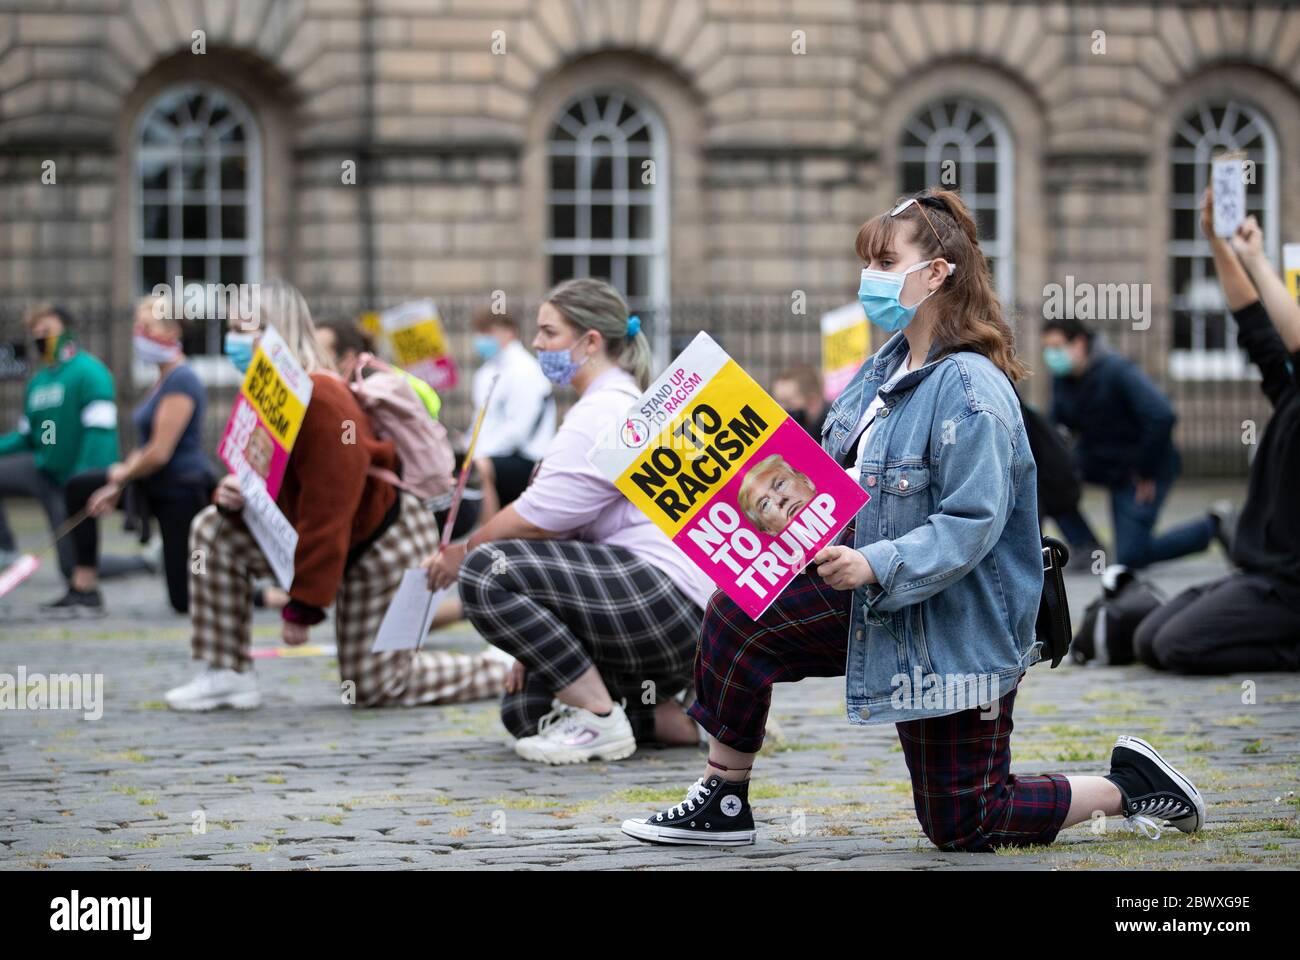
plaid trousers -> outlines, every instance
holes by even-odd
[[[688,687],[702,612],[663,572],[622,547],[568,540],[507,540],[484,544],[469,553],[458,574],[464,613],[489,643],[515,656],[525,667],[524,689],[504,696],[501,710],[503,723],[516,738],[534,735],[540,718],[551,710],[555,692],[577,680],[590,666],[596,666],[613,699],[626,699],[626,711],[638,743],[654,740],[654,704]]]
[[[440,539],[432,517],[412,496],[402,493],[400,517],[346,572],[335,599],[335,630],[341,680],[354,684],[355,703],[360,706],[409,705],[459,702],[496,696],[504,689],[506,666],[488,657],[433,650],[369,653],[381,621],[406,569],[412,568],[437,548]],[[241,524],[227,523],[214,505],[197,514],[190,531],[190,548],[205,560],[201,566],[191,565],[190,585],[193,656],[212,665],[244,672],[250,669],[252,580],[273,576],[268,563],[250,533]]]
[[[1061,775],[1017,776],[1010,773],[1010,741],[1015,688],[1000,698],[995,719],[981,719],[981,708],[895,724],[911,777],[916,815],[927,837],[943,850],[978,850],[1053,842],[1069,810],[1071,791],[1067,779]],[[843,676],[846,661],[852,591],[835,591],[811,571],[799,575],[756,622],[723,593],[715,592],[705,613],[695,671],[696,701],[688,713],[719,742],[746,753],[757,753],[762,744],[773,684],[814,676]]]

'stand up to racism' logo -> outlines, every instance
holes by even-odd
[[[632,418],[626,420],[622,426],[621,431],[622,440],[625,446],[633,448],[643,447],[649,441],[649,428],[647,423],[640,419]]]

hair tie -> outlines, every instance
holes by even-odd
[[[626,330],[626,337],[629,338],[635,337],[641,328],[641,321],[638,315],[631,315],[628,320]]]

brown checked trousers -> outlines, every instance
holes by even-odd
[[[487,657],[434,650],[369,653],[385,612],[406,569],[414,568],[440,545],[434,518],[413,496],[403,493],[399,518],[346,572],[335,598],[335,630],[341,681],[352,684],[356,706],[440,704],[499,696],[504,688],[506,665]],[[197,514],[189,532],[192,559],[190,581],[193,657],[214,666],[244,672],[254,667],[250,656],[252,581],[273,577],[270,567],[250,533],[240,524],[227,522],[214,505]]]

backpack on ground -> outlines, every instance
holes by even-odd
[[[1164,603],[1164,598],[1153,585],[1141,579],[1124,565],[1114,565],[1107,568],[1102,577],[1103,592],[1086,607],[1082,624],[1071,645],[1071,656],[1076,663],[1083,664],[1093,660],[1104,665],[1122,665],[1135,661],[1134,636],[1139,625],[1146,616]]]
[[[376,436],[393,442],[401,465],[400,477],[392,471],[372,466],[369,473],[415,495],[424,501],[438,502],[450,498],[454,485],[455,458],[450,441],[442,424],[430,416],[425,403],[407,381],[405,374],[366,352],[359,357],[350,389],[365,413]]]

